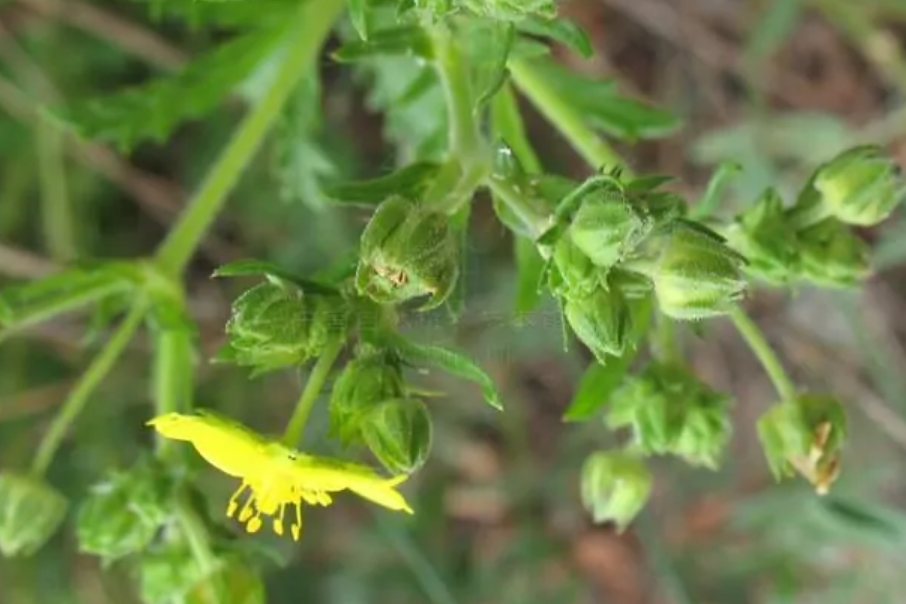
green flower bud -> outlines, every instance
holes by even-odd
[[[644,463],[638,456],[625,452],[596,452],[587,458],[581,471],[581,490],[583,503],[596,523],[612,521],[617,525],[618,530],[622,532],[641,510],[644,506],[651,492],[653,480],[651,475]]]
[[[203,576],[196,582],[190,585],[184,599],[185,604],[266,604],[266,590],[260,574],[246,562],[238,559],[219,559],[213,571]]]
[[[819,286],[830,287],[850,287],[858,283],[869,275],[871,269],[869,261],[870,250],[867,244],[856,235],[844,224],[832,218],[830,218],[799,232],[799,246],[801,258],[801,277]]]
[[[159,529],[169,517],[170,505],[165,492],[165,479],[150,462],[141,462],[127,472],[115,472],[104,482],[94,486],[79,510],[77,518],[77,534],[81,551],[99,556],[107,563],[143,550],[150,544]]]
[[[421,467],[426,460],[432,446],[433,432],[431,420],[426,406],[421,400],[400,398],[382,403],[370,412],[362,426],[362,436],[369,449],[387,470],[393,474],[409,474]]]
[[[829,396],[809,394],[802,394],[794,400],[773,405],[758,421],[758,434],[771,470],[777,480],[798,472],[812,483],[819,494],[826,494],[840,472],[840,454],[848,432],[846,412],[839,401]]]
[[[589,295],[601,285],[601,270],[593,264],[590,258],[574,243],[569,235],[563,234],[554,244],[549,275],[549,284],[552,291],[557,295],[565,297],[584,297]]]
[[[730,245],[744,256],[749,261],[744,270],[755,277],[776,285],[783,285],[788,283],[799,275],[799,264],[797,235],[785,213],[782,199],[775,189],[767,189],[752,206],[739,215],[729,229],[728,238]]]
[[[369,354],[356,358],[347,364],[335,382],[330,399],[329,407],[331,435],[348,444],[359,438],[361,426],[364,418],[382,402],[402,397],[404,393],[404,381],[400,366],[389,359],[383,354]]]
[[[811,184],[820,196],[820,202],[828,214],[847,224],[862,226],[872,226],[886,219],[897,205],[903,200],[906,189],[900,175],[899,167],[876,146],[861,146],[842,153],[818,169]]]
[[[395,196],[382,203],[375,212],[361,237],[360,259],[356,274],[356,285],[359,292],[380,303],[392,304],[426,296],[430,297],[423,310],[440,306],[452,293],[459,275],[459,245],[448,216],[428,209],[415,202]]]
[[[265,282],[243,293],[234,303],[231,317],[225,328],[230,340],[220,357],[240,365],[254,367],[257,374],[287,366],[300,364],[320,354],[328,344],[345,337],[351,324],[351,310],[345,299],[338,294],[322,292],[307,293],[286,282]]]
[[[38,478],[26,475],[3,472],[0,476],[0,552],[4,557],[23,556],[30,556],[39,550],[56,532],[64,520],[68,507],[68,503],[65,497],[52,487]]]
[[[181,540],[165,541],[158,549],[144,553],[139,559],[138,568],[138,579],[140,598],[147,604],[166,604],[182,600],[186,594],[204,578],[205,573],[186,543]]]
[[[644,217],[620,194],[611,190],[602,190],[586,195],[573,217],[568,230],[576,247],[589,257],[593,263],[601,267],[610,268],[624,259],[650,231],[653,226],[653,221]]]
[[[653,262],[650,266],[640,265],[640,271],[645,271],[652,280],[661,312],[670,317],[681,320],[697,320],[724,314],[744,295],[746,283],[741,274],[745,259],[726,245],[722,237],[700,224],[680,219],[673,222],[659,235],[652,238]]]
[[[631,428],[635,445],[645,453],[678,455],[690,463],[715,469],[732,431],[729,415],[730,398],[711,389],[679,365],[652,363],[640,375],[629,378],[612,396],[607,417],[607,424],[613,428]]]
[[[605,289],[599,286],[593,293],[583,297],[570,297],[565,300],[564,313],[568,323],[579,340],[585,344],[600,363],[605,364],[607,355],[621,356],[629,345],[632,335],[632,315],[628,304],[622,293],[616,288]]]

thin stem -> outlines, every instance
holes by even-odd
[[[756,356],[768,375],[781,399],[781,402],[790,402],[796,398],[797,389],[788,375],[759,327],[738,305],[730,311],[729,316],[740,334]]]
[[[561,133],[587,162],[597,168],[607,165],[620,165],[625,167],[625,161],[586,124],[581,114],[574,109],[543,76],[532,66],[531,62],[524,59],[512,59],[507,63],[514,82],[519,89],[536,107]],[[631,176],[628,170],[624,169],[624,174]]]
[[[551,226],[551,217],[536,209],[531,201],[531,192],[524,190],[509,180],[498,176],[492,176],[486,179],[485,184],[509,210],[515,214],[531,234],[533,239],[537,238]]]
[[[182,492],[177,498],[176,509],[176,518],[180,528],[180,533],[186,540],[193,555],[202,571],[206,575],[214,569],[217,563],[211,549],[206,528],[191,506]]]
[[[40,185],[41,213],[44,240],[48,253],[54,260],[63,261],[70,260],[76,256],[76,247],[74,241],[71,205],[67,189],[67,181],[62,134],[46,119],[39,119],[36,124],[38,161]]]
[[[146,310],[145,303],[136,303],[100,352],[82,375],[59,411],[39,444],[32,466],[32,472],[37,476],[45,473],[71,424],[81,412],[92,394],[125,350],[143,319]]]
[[[327,346],[319,358],[314,367],[297,403],[283,436],[282,442],[290,447],[295,447],[302,438],[307,421],[315,402],[318,397],[343,346],[343,340],[339,340]]]
[[[334,0],[330,2],[305,2],[300,11],[298,23],[291,35],[292,41],[285,50],[283,61],[268,89],[250,113],[244,118],[179,221],[158,249],[157,260],[162,270],[175,275],[182,272],[205,233],[217,216],[228,196],[260,147],[266,135],[277,119],[284,104],[304,74],[314,68],[317,53],[345,5],[344,0]]]

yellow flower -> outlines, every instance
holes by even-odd
[[[230,499],[227,509],[227,517],[237,517],[250,534],[259,531],[263,524],[262,516],[271,516],[275,534],[283,535],[285,516],[288,507],[293,508],[295,517],[290,526],[293,539],[298,540],[302,530],[301,504],[328,506],[333,501],[331,493],[348,490],[375,503],[395,511],[414,513],[403,497],[395,488],[409,476],[403,475],[391,478],[383,477],[367,466],[303,454],[278,442],[269,440],[238,423],[210,412],[200,412],[190,415],[170,412],[146,422],[166,438],[190,442],[204,459],[222,472],[241,479],[240,486]]]

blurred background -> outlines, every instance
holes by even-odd
[[[536,321],[525,328],[500,319],[511,312],[516,284],[509,237],[483,197],[472,216],[469,273],[467,313],[457,325],[411,324],[417,338],[455,345],[473,354],[496,378],[508,404],[503,416],[486,407],[474,386],[428,374],[421,382],[447,394],[431,401],[436,440],[432,458],[405,490],[418,515],[401,519],[346,497],[329,509],[310,510],[303,542],[291,546],[263,534],[249,539],[278,556],[265,570],[269,602],[564,604],[902,603],[906,580],[906,218],[902,213],[863,235],[875,245],[877,272],[863,292],[796,291],[792,296],[758,291],[748,306],[799,383],[838,394],[850,408],[853,433],[834,494],[822,499],[798,481],[774,485],[755,436],[754,420],[773,400],[771,385],[728,321],[708,322],[706,339],[684,331],[686,357],[706,382],[735,396],[735,436],[721,471],[693,470],[674,460],[657,461],[655,494],[641,517],[623,534],[592,525],[580,506],[577,477],[584,456],[613,442],[602,422],[568,425],[560,419],[590,358],[581,348],[564,351],[557,321]],[[733,159],[745,166],[724,209],[728,214],[750,202],[768,184],[793,191],[815,165],[850,145],[876,141],[906,163],[906,0],[576,0],[562,4],[562,12],[588,31],[597,53],[587,61],[565,51],[556,54],[578,72],[616,80],[622,92],[667,108],[685,120],[683,128],[666,139],[616,146],[637,172],[675,174],[679,190],[695,199],[720,161]],[[115,146],[76,140],[34,112],[36,106],[103,94],[173,70],[229,33],[176,18],[158,5],[109,0],[3,0],[0,4],[0,284],[41,277],[73,257],[140,257],[154,249],[211,163],[243,110],[242,93],[165,140],[122,153]],[[208,279],[214,266],[243,257],[267,258],[299,273],[314,271],[352,247],[368,213],[326,205],[314,184],[320,175],[360,177],[393,165],[399,144],[431,132],[438,113],[429,107],[383,116],[381,94],[393,86],[389,65],[368,90],[354,73],[323,60],[322,118],[303,111],[282,123],[277,137],[244,178],[190,270],[189,292],[202,335],[195,400],[266,430],[279,431],[299,391],[299,377],[281,373],[250,381],[243,370],[206,363],[219,346],[236,285]],[[0,466],[24,467],[40,434],[96,347],[87,317],[69,317],[8,338],[0,347]],[[75,501],[108,469],[127,465],[151,440],[141,425],[150,412],[148,343],[140,338],[92,400],[48,478]],[[70,524],[34,558],[0,561],[0,601],[4,604],[138,602],[129,569],[79,554]],[[526,103],[530,133],[548,170],[583,179],[590,169]],[[203,474],[213,518],[219,518],[233,484],[209,470]],[[315,434],[327,433],[323,407],[312,423]]]

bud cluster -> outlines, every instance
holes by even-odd
[[[646,454],[671,454],[684,458],[688,463],[715,469],[718,464],[719,457],[730,437],[731,425],[729,416],[730,398],[713,390],[700,381],[685,368],[680,365],[654,362],[648,365],[640,374],[629,377],[611,398],[606,421],[611,428],[629,428],[632,434],[633,444]]]
[[[773,285],[785,285],[796,282],[805,282],[824,287],[850,287],[864,279],[870,271],[868,246],[851,228],[876,225],[887,217],[906,195],[906,186],[895,163],[873,145],[853,149],[840,154],[818,168],[798,195],[796,203],[786,209],[780,195],[773,189],[766,190],[753,205],[737,217],[727,234],[731,244],[749,259],[747,270],[752,276]]]
[[[433,432],[429,413],[423,401],[409,395],[399,361],[387,352],[371,351],[359,355],[347,364],[335,382],[329,404],[331,434],[347,445],[356,442],[362,442],[390,473],[412,473],[424,464],[430,451]]]
[[[538,240],[543,251],[549,258],[548,285],[560,301],[567,321],[575,334],[602,363],[608,355],[620,356],[629,344],[633,330],[632,303],[653,293],[663,314],[678,320],[697,320],[725,313],[742,295],[746,285],[740,271],[745,259],[726,245],[722,237],[703,225],[683,218],[685,205],[680,196],[658,189],[664,179],[646,178],[623,183],[612,174],[584,184],[562,201],[558,213],[561,220]]]

